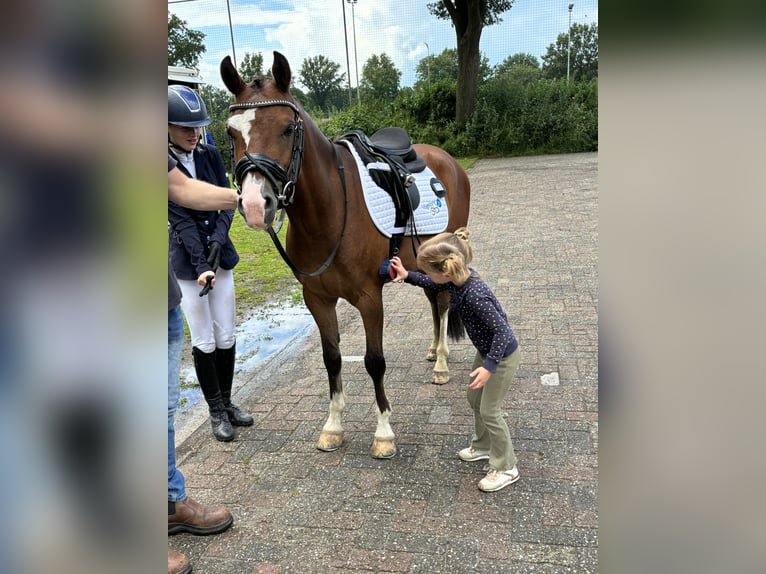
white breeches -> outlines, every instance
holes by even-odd
[[[195,280],[178,280],[183,295],[181,306],[190,330],[192,346],[198,348],[203,352],[208,353],[213,352],[216,348],[227,349],[232,347],[235,342],[234,328],[235,324],[235,294],[232,270],[226,270],[219,268],[215,274],[215,286],[204,296],[200,298],[199,293],[202,288]]]

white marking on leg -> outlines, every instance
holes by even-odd
[[[323,431],[338,432],[343,432],[342,417],[345,405],[345,391],[341,391],[340,393],[336,393],[330,402],[328,419],[323,427]]]
[[[434,367],[434,371],[444,372],[448,371],[447,361],[449,354],[449,349],[447,337],[448,319],[449,310],[447,308],[440,316],[440,329],[438,345],[437,344],[436,353],[437,360]]]
[[[386,439],[393,438],[394,434],[389,422],[391,411],[387,411],[382,414],[376,406],[376,410],[378,410],[378,420],[377,427],[375,433],[375,438]]]

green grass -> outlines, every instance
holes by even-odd
[[[282,259],[268,234],[264,231],[249,229],[240,214],[236,213],[230,230],[230,237],[236,248],[240,259],[233,272],[238,320],[245,318],[256,307],[272,301],[291,301],[300,300],[299,284],[286,264]],[[280,241],[284,244],[287,225],[285,224],[279,234]]]

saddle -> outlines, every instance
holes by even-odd
[[[402,228],[419,206],[420,194],[414,182],[413,173],[418,173],[424,170],[426,166],[425,160],[416,153],[405,130],[397,127],[386,127],[379,130],[369,137],[359,130],[351,130],[336,139],[351,142],[368,170],[373,181],[390,195],[394,203],[396,211],[395,225]]]
[[[380,278],[385,282],[390,281],[395,276],[389,260],[398,253],[404,237],[406,224],[412,217],[420,202],[420,194],[413,173],[420,173],[427,167],[424,159],[416,154],[406,130],[396,127],[386,127],[379,130],[369,137],[359,130],[352,130],[340,136],[336,140],[346,141],[353,146],[376,185],[387,192],[392,198],[395,208],[395,226],[399,231],[390,235],[388,258],[381,263],[378,272]]]

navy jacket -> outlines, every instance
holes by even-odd
[[[236,250],[228,235],[235,210],[215,211],[201,211],[185,208],[168,200],[169,246],[170,260],[177,279],[195,280],[204,272],[213,269],[206,261],[209,254],[208,246],[211,241],[218,241],[222,246],[220,264],[221,269],[233,269],[239,260]],[[197,179],[223,187],[230,187],[220,152],[213,146],[199,143],[193,153]],[[179,160],[177,167],[189,175]]]

